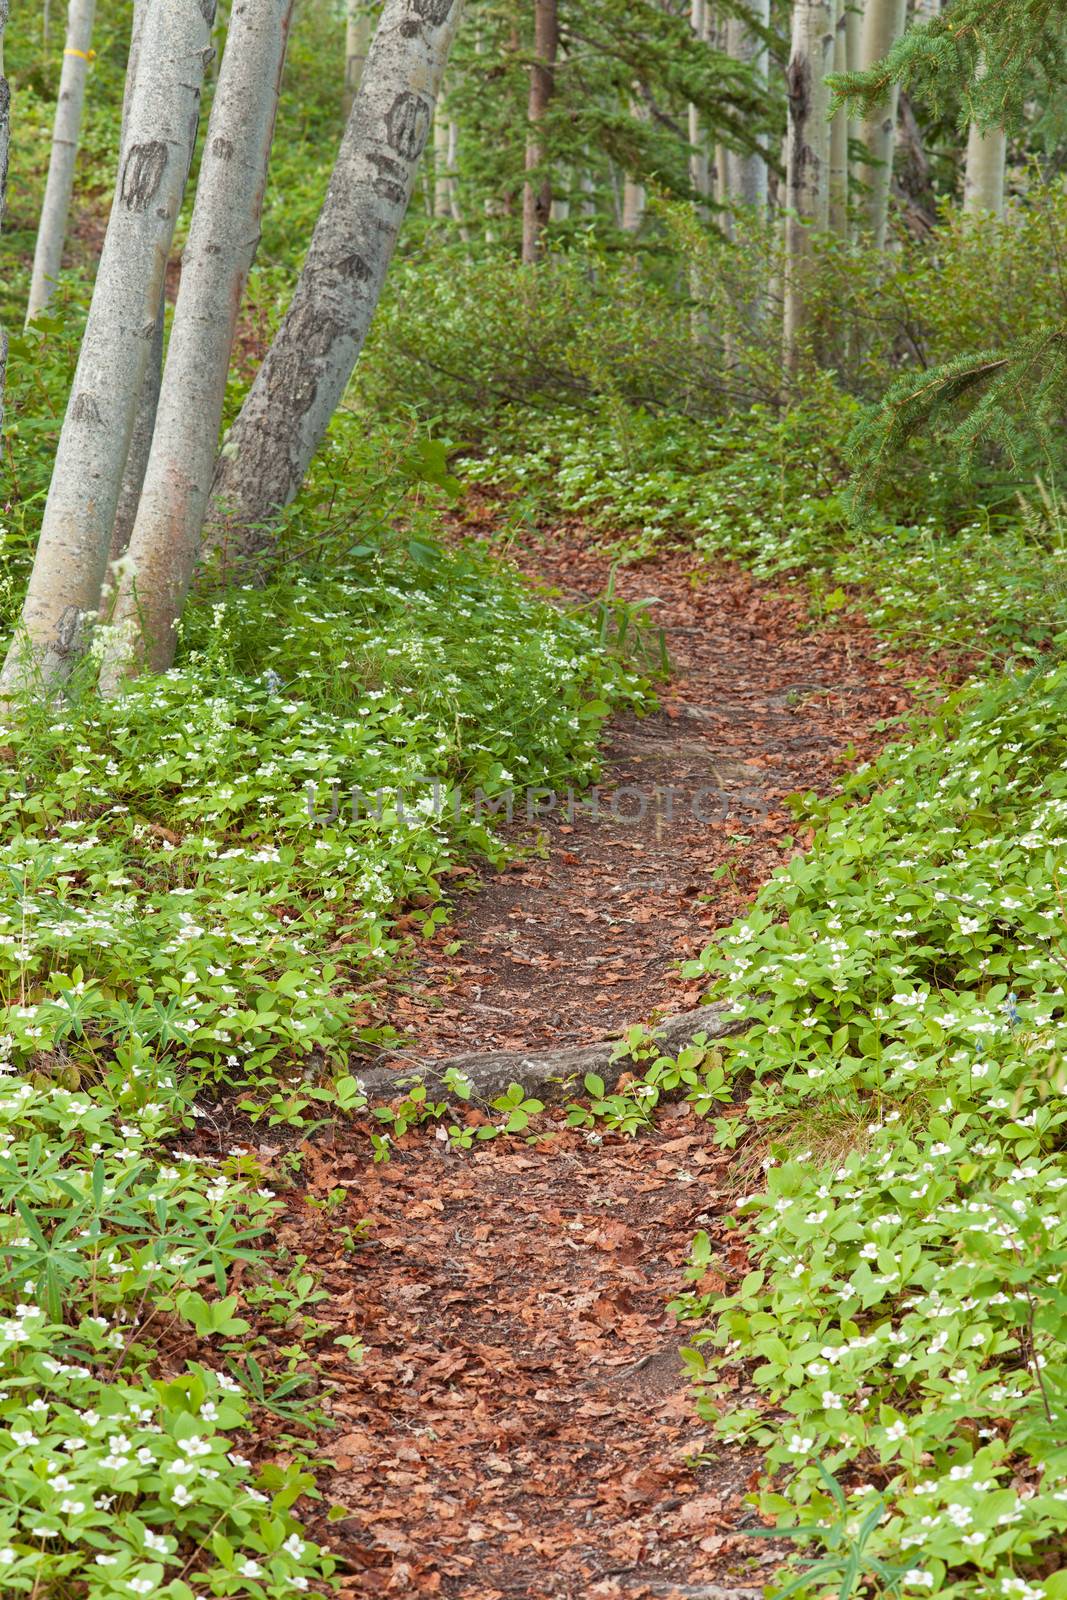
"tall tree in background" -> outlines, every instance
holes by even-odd
[[[109,553],[117,504],[176,220],[193,156],[204,66],[208,56],[214,0],[149,0],[140,62],[130,103],[129,134],[65,419],[59,439],[50,489],[21,621],[0,677],[1,688],[11,692],[38,682],[46,690],[67,676],[84,647],[87,623],[96,615]]]
[[[847,111],[842,107],[835,107],[830,128],[829,207],[828,226],[838,238],[847,238],[849,231],[849,121]],[[849,70],[848,49],[848,0],[836,0],[834,11],[834,34],[833,67],[835,74],[843,74]]]
[[[885,247],[899,89],[894,81],[886,87],[884,98],[869,104],[861,129],[861,138],[866,148],[867,162],[863,177],[869,188],[865,209],[867,229],[877,248]],[[866,0],[861,38],[861,69],[871,72],[888,54],[905,29],[907,0]]]
[[[689,164],[690,181],[695,194],[703,201],[709,200],[712,192],[712,179],[711,166],[699,106],[691,101],[688,106]],[[691,0],[690,23],[695,40],[703,46],[707,44],[708,24],[706,0]]]
[[[345,118],[350,115],[362,76],[373,31],[373,21],[367,0],[347,0],[346,14],[345,69],[343,107]]]
[[[269,536],[252,530],[298,493],[313,456],[341,399],[365,341],[410,198],[418,165],[432,127],[435,104],[461,14],[462,0],[386,0],[306,259],[287,314],[228,435],[218,466],[209,514],[216,544],[232,523],[240,524],[245,549]]]
[[[102,693],[114,692],[124,678],[144,669],[163,670],[173,661],[179,621],[199,554],[200,538],[215,464],[231,348],[248,274],[258,242],[263,198],[294,0],[234,0],[205,146],[167,354],[150,457],[116,602],[100,682]]]
[[[67,229],[91,50],[96,0],[69,0],[67,31],[56,110],[49,168],[37,239],[26,318],[27,323],[49,304],[60,269]]]
[[[523,194],[523,225],[522,258],[527,264],[536,261],[541,253],[543,231],[550,221],[552,198],[551,174],[548,169],[543,126],[554,89],[559,40],[557,0],[534,0],[534,58],[531,64],[526,159],[526,178]]]
[[[814,233],[827,229],[829,220],[830,96],[827,77],[832,67],[835,35],[832,0],[794,0],[791,54],[787,71],[788,118],[785,244],[784,349],[787,370],[794,371],[799,364],[810,321],[811,263]]]
[[[973,122],[969,126],[964,179],[963,208],[966,214],[1002,217],[1004,213],[1007,146],[1007,137],[1004,128],[983,129]]]
[[[766,160],[758,150],[740,151],[731,149],[727,156],[728,189],[731,201],[753,208],[761,215],[766,210],[768,190],[768,170]],[[766,40],[760,32],[742,17],[732,14],[727,23],[727,47],[731,57],[752,69],[758,86],[767,85],[769,54]],[[753,23],[766,31],[770,25],[770,0],[752,0],[748,7]]]
[[[1003,126],[984,127],[973,119],[969,125],[964,177],[963,204],[964,212],[971,215],[991,215],[1002,218],[1004,212],[1007,147],[1007,135]],[[980,70],[984,77],[984,62]]]
[[[4,38],[9,16],[9,0],[0,0],[0,225],[2,227],[6,206],[9,158],[11,97],[9,84],[4,71]],[[0,422],[2,424],[8,350],[8,334],[0,324]]]

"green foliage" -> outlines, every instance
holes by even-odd
[[[731,1048],[731,1071],[753,1076],[750,1114],[767,1122],[772,1141],[766,1191],[740,1202],[756,1270],[731,1295],[682,1303],[684,1312],[714,1317],[694,1342],[693,1369],[711,1397],[724,1377],[743,1371],[789,1420],[778,1427],[759,1409],[732,1409],[722,1428],[761,1443],[779,1485],[760,1499],[763,1512],[784,1519],[796,1506],[826,1509],[821,1467],[848,1483],[850,1513],[859,1521],[884,1498],[866,1561],[908,1562],[903,1588],[972,1597],[1008,1593],[1017,1575],[1041,1596],[1042,1561],[1060,1551],[1067,1524],[1064,1466],[1067,1228],[1058,1194],[1066,1186],[1063,1050],[1067,767],[1063,725],[1067,670],[1060,665],[963,692],[928,725],[853,778],[840,798],[804,807],[821,826],[810,854],[791,860],[762,891],[750,915],[694,965],[753,1025]]]

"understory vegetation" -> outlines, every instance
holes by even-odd
[[[702,585],[728,560],[805,598],[813,629],[856,611],[923,672],[915,719],[832,797],[795,796],[796,830],[811,829],[743,919],[683,971],[749,1025],[735,1040],[662,1058],[639,1027],[621,1044],[635,1075],[619,1092],[587,1078],[563,1118],[592,1138],[647,1133],[665,1096],[682,1097],[761,1178],[728,1221],[752,1268],[720,1293],[678,1289],[697,1407],[722,1439],[758,1445],[766,1468],[754,1501],[768,1531],[796,1532],[802,1561],[773,1592],[1067,1600],[1067,539],[1063,439],[1027,423],[1049,401],[1040,364],[987,410],[952,390],[901,458],[879,400],[976,347],[1038,340],[1063,318],[1067,206],[1060,175],[1033,164],[1011,217],[965,215],[944,195],[928,230],[901,230],[891,256],[851,236],[818,238],[794,365],[783,366],[780,299],[788,265],[778,227],[686,192],[687,159],[667,122],[634,117],[617,150],[645,179],[636,231],[568,209],[542,260],[515,262],[519,207],[510,189],[481,241],[439,210],[425,169],[371,339],[304,487],[256,563],[207,563],[182,618],[176,666],[99,698],[96,643],[61,692],[4,724],[0,769],[0,1593],[63,1600],[331,1595],[342,1575],[297,1516],[316,1495],[315,1326],[289,1331],[289,1312],[314,1298],[303,1261],[277,1245],[278,1187],[244,1138],[260,1125],[285,1131],[288,1171],[324,1122],[364,1114],[380,1162],[409,1128],[430,1124],[457,1159],[479,1139],[541,1136],[559,1121],[513,1086],[477,1129],[420,1092],[368,1114],[360,1062],[399,1036],[381,1022],[373,993],[449,922],[454,891],[514,847],[471,799],[596,782],[603,726],[615,710],[651,711],[662,664],[654,606],[626,615],[624,650],[596,610],[540,591],[467,530],[490,503],[497,547],[524,533],[591,529],[621,564],[683,546]],[[17,628],[113,184],[130,8],[101,5],[73,240],[51,307],[10,341],[0,619]],[[335,8],[307,4],[294,32],[262,231],[225,400],[231,423],[288,302],[342,125],[339,95],[321,79]],[[56,88],[35,36],[8,49],[19,91],[3,320],[20,327]],[[246,1460],[258,1415],[291,1426],[280,1462]],[[689,1283],[720,1267],[721,1238],[695,1238]],[[457,107],[483,71],[473,45]]]

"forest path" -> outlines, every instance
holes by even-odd
[[[685,1337],[668,1312],[696,1228],[705,1227],[719,1245],[713,1284],[733,1283],[748,1269],[743,1242],[721,1225],[752,1176],[754,1157],[716,1148],[709,1124],[667,1105],[649,1137],[593,1143],[565,1128],[535,1147],[513,1137],[455,1154],[426,1130],[406,1134],[387,1165],[371,1166],[366,1137],[338,1126],[306,1152],[303,1195],[293,1195],[282,1240],[307,1256],[332,1296],[317,1312],[335,1329],[366,1342],[362,1367],[328,1354],[334,1432],[323,1439],[326,1501],[347,1508],[343,1519],[317,1529],[350,1562],[346,1596],[435,1594],[472,1600],[755,1596],[781,1553],[740,1531],[755,1519],[742,1501],[757,1468],[751,1455],[718,1446],[696,1416],[677,1352]],[[844,747],[870,752],[880,743],[875,722],[904,709],[917,664],[889,666],[870,632],[852,621],[813,633],[803,606],[729,568],[694,585],[691,555],[674,551],[618,576],[624,596],[658,595],[676,672],[659,713],[642,721],[622,716],[609,731],[602,817],[546,824],[550,853],[488,878],[389,1005],[421,1055],[595,1040],[658,1009],[684,1011],[698,996],[675,977],[675,966],[733,918],[791,847],[787,792],[831,785]],[[602,592],[609,563],[576,529],[513,554],[527,570],[572,595]],[[700,822],[685,799],[672,821],[617,822],[605,796],[618,785],[712,791]],[[363,1217],[373,1222],[363,1245],[341,1237]],[[333,1213],[320,1205],[336,1189],[348,1191]],[[711,1464],[690,1468],[685,1459],[708,1449]]]

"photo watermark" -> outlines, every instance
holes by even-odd
[[[608,789],[595,785],[581,792],[570,786],[563,792],[547,785],[529,785],[488,794],[480,785],[469,795],[437,777],[415,777],[396,787],[380,787],[370,795],[357,785],[344,789],[337,780],[323,792],[315,783],[306,786],[308,818],[324,827],[344,819],[354,823],[365,817],[410,826],[451,814],[458,823],[466,812],[477,823],[500,820],[511,826],[517,819],[531,826],[552,820],[572,826],[579,817],[639,827],[649,820],[665,826],[689,819],[704,826],[746,816],[765,818],[772,808],[756,794],[710,785],[690,789],[667,785],[623,785]]]

